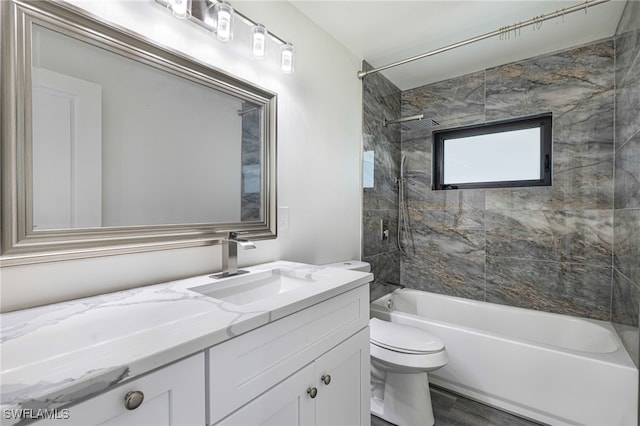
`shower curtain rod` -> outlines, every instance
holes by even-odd
[[[560,9],[553,13],[540,15],[523,22],[503,27],[497,30],[440,48],[383,66],[366,71],[360,71],[356,74],[360,80],[370,73],[375,73],[397,66],[434,55],[492,37],[498,35],[504,34],[505,35],[512,31],[518,30],[529,25],[538,25],[538,28],[545,21],[571,13],[584,10],[586,14],[588,8],[607,2],[610,0],[588,0],[583,3],[571,7]]]

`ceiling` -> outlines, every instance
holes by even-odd
[[[343,0],[289,0],[295,7],[330,34],[356,56],[377,67],[437,49],[542,15],[546,15],[585,2],[573,1],[541,0],[536,1],[520,0],[491,1],[485,0],[419,0],[409,1],[389,0],[385,1]],[[590,8],[543,22],[540,27],[529,26],[501,37],[497,36],[386,70],[381,72],[402,90],[409,89],[453,77],[612,36],[615,32],[626,2],[622,0],[611,0]]]

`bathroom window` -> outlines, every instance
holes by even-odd
[[[437,190],[536,186],[551,186],[552,113],[540,115],[445,130],[434,131],[432,136],[433,146],[433,178],[432,189]]]

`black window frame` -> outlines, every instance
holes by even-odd
[[[551,186],[552,180],[552,112],[531,116],[509,119],[476,125],[472,125],[450,129],[436,130],[432,132],[432,149],[433,157],[432,190],[439,190],[519,187],[542,186]],[[541,127],[540,162],[540,179],[528,180],[495,181],[452,184],[444,184],[444,143],[446,139],[475,136],[532,128]]]

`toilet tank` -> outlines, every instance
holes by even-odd
[[[323,266],[336,268],[353,270],[365,272],[371,272],[371,268],[369,263],[361,261],[355,260],[349,260],[324,265]]]

